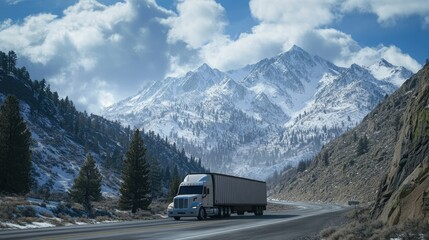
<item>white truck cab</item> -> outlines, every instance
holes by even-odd
[[[178,220],[182,217],[196,217],[200,220],[210,217],[229,217],[232,212],[241,215],[245,212],[252,212],[256,215],[262,215],[266,207],[266,186],[265,182],[220,174],[212,173],[204,173],[200,174],[188,174],[180,185],[176,196],[168,207],[167,212],[168,216]]]
[[[209,207],[213,205],[213,199],[210,194],[212,187],[212,180],[210,175],[206,174],[195,174],[191,175],[187,175],[182,183],[180,184],[177,195],[173,200],[173,203],[170,204],[168,208],[168,216],[178,220],[183,216],[190,217],[198,217],[198,219],[202,219],[207,217],[207,211]]]

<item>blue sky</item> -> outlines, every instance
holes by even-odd
[[[394,64],[406,67],[416,72],[429,56],[429,5],[426,0],[381,0],[377,1],[365,0],[200,0],[43,0],[0,0],[0,51],[16,50],[20,64],[27,66],[34,79],[46,78],[52,89],[59,91],[61,96],[69,96],[80,109],[98,113],[104,107],[135,93],[149,82],[169,76],[181,75],[205,63],[221,70],[237,69],[288,50],[295,43],[312,54],[317,54],[338,65],[347,67],[353,63],[371,65],[383,57]]]

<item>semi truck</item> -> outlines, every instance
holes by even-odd
[[[168,205],[167,213],[169,217],[173,217],[176,220],[180,220],[181,217],[197,217],[200,221],[209,217],[216,217],[220,218],[227,217],[234,213],[242,215],[246,212],[253,213],[257,216],[263,215],[263,211],[266,210],[267,200],[266,182],[216,173],[199,173],[197,174],[188,174],[180,185],[177,194],[174,198],[172,203]]]

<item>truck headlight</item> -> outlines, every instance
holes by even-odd
[[[173,202],[169,204],[167,208],[168,210],[172,210],[174,207],[174,203]]]
[[[199,203],[192,203],[192,207],[191,205],[192,209],[196,209],[200,207],[201,205],[201,203],[197,202]]]

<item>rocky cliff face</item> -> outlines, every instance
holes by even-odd
[[[278,184],[273,189],[271,194],[272,198],[279,198],[291,200],[346,203],[350,200],[355,200],[366,203],[376,203],[372,215],[394,225],[408,218],[427,218],[429,182],[429,65],[426,65],[422,70],[411,78],[397,91],[387,98],[365,117],[361,123],[355,128],[324,146],[320,152],[312,161],[308,163],[306,169],[292,168],[282,173]]]
[[[396,224],[404,221],[409,218],[414,219],[423,219],[427,220],[429,216],[429,136],[429,64],[425,64],[427,65],[417,74],[405,83],[401,90],[410,96],[405,110],[401,118],[401,126],[395,146],[395,150],[388,174],[384,177],[380,185],[380,189],[373,212],[374,216],[390,224]]]

